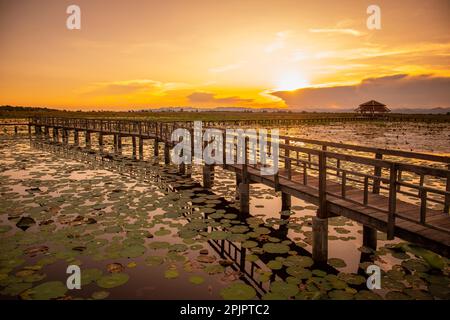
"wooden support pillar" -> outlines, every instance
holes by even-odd
[[[180,174],[185,175],[186,173],[186,165],[183,161],[180,165],[179,163],[179,167],[178,170]]]
[[[30,137],[32,132],[31,126],[29,123],[28,128],[28,133]]]
[[[74,142],[75,146],[79,146],[79,132],[78,130],[74,130]]]
[[[214,165],[204,165],[202,169],[203,183],[204,188],[211,188],[213,184],[214,176]]]
[[[282,204],[281,209],[283,211],[290,210],[291,208],[291,195],[290,195],[286,193],[282,192],[281,196],[281,200]]]
[[[118,136],[119,135],[115,134],[113,136],[114,153],[115,154],[119,153],[118,152]]]
[[[117,136],[117,146],[118,154],[122,154],[122,137],[119,133]]]
[[[184,158],[183,160],[184,154],[184,150],[181,150],[181,154],[180,155],[181,159],[183,159],[181,163],[179,164],[178,169],[179,173],[183,175],[186,174],[186,164],[184,162]]]
[[[49,127],[47,126],[45,126],[44,131],[45,129],[44,133],[45,131],[45,137],[48,141],[50,138]]]
[[[16,126],[15,125],[14,130],[15,135],[19,134],[18,133],[18,127]]]
[[[239,196],[240,206],[240,210],[241,214],[246,215],[250,214],[250,187],[249,183],[247,183],[241,182],[238,186]]]
[[[102,132],[99,132],[98,137],[98,138],[99,149],[102,153],[104,148],[104,144],[103,133]]]
[[[56,144],[58,141],[58,128],[54,127],[53,128],[53,139]]]
[[[91,132],[89,131],[85,131],[85,142],[86,148],[90,149],[91,147]]]
[[[143,145],[144,139],[141,137],[139,137],[139,159],[142,160],[143,160]]]
[[[391,163],[390,171],[389,188],[388,212],[387,231],[387,240],[394,240],[395,226],[396,211],[397,197],[397,176],[398,172],[396,163]]]
[[[164,143],[164,163],[166,164],[170,164],[170,149],[167,141],[165,142]]]
[[[449,214],[450,212],[450,195],[446,194],[448,195],[445,195],[444,213]],[[450,193],[450,174],[447,174],[446,183],[446,192]],[[450,165],[447,166],[448,170],[450,170]]]
[[[159,141],[158,139],[154,139],[154,144],[153,149],[154,153],[154,157],[158,157],[159,155]]]
[[[247,168],[248,170],[248,144],[249,138],[245,137],[243,149],[243,159],[241,180],[238,186],[240,206],[240,211],[244,216],[250,214],[250,186],[249,182]]]
[[[66,144],[66,137],[67,133],[66,129],[62,128],[62,144]]]
[[[326,182],[327,178],[326,167],[326,153],[322,151],[319,155],[319,161],[318,165],[319,175],[319,206],[316,217],[313,217],[312,226],[313,237],[312,250],[313,250],[312,255],[314,262],[318,264],[323,264],[327,263],[328,257],[328,217],[326,193]]]
[[[239,186],[242,182],[242,178],[241,177],[237,172],[235,177],[236,179],[236,194],[235,199],[238,200],[239,200]]]
[[[328,257],[328,218],[321,218],[317,216],[313,217],[312,224],[313,239],[313,243],[312,247],[313,251],[312,254],[314,262],[319,264],[323,264],[327,263]]]
[[[135,159],[136,159],[136,137],[134,136],[132,136],[132,158]]]
[[[363,246],[376,250],[377,248],[377,230],[368,226],[364,225],[363,226]]]

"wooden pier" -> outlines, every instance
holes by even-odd
[[[275,175],[261,175],[261,164],[258,157],[253,162],[248,156],[250,145],[246,137],[244,147],[244,164],[221,164],[224,170],[235,172],[241,215],[249,214],[250,184],[261,183],[281,192],[282,210],[290,210],[291,197],[296,197],[318,206],[317,214],[313,219],[313,259],[318,263],[326,263],[328,256],[328,218],[340,215],[344,216],[363,225],[363,245],[375,249],[377,244],[377,231],[386,232],[389,240],[396,237],[421,245],[446,257],[450,257],[450,219],[449,215],[450,199],[450,157],[396,150],[392,150],[283,136],[278,137],[280,169]],[[122,138],[131,138],[133,158],[143,159],[144,140],[148,139],[153,142],[154,157],[159,155],[159,144],[163,145],[165,163],[170,164],[171,150],[175,143],[171,141],[171,133],[178,128],[184,128],[193,133],[192,123],[182,122],[168,122],[35,117],[30,119],[28,126],[30,135],[33,127],[37,137],[67,144],[72,134],[74,145],[80,145],[80,132],[84,138],[83,147],[92,149],[91,134],[98,135],[98,150],[103,151],[103,136],[114,135],[114,151],[120,154],[122,150]],[[203,164],[203,186],[207,188],[214,184],[214,165]],[[224,131],[220,124],[211,122],[206,125]],[[185,172],[187,166],[179,165],[180,172]],[[261,149],[256,152],[261,157]]]

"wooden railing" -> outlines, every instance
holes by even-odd
[[[312,176],[319,179],[317,187],[319,206],[326,206],[327,197],[336,197],[369,208],[375,209],[386,214],[388,223],[388,236],[392,239],[396,217],[428,226],[427,215],[430,205],[438,206],[438,210],[448,215],[450,204],[450,157],[445,156],[346,144],[285,136],[279,136],[277,141],[279,148],[279,162],[283,169],[274,176],[275,188],[279,190],[280,177],[310,187],[309,180]],[[171,144],[171,134],[174,129],[185,128],[192,132],[193,128],[192,123],[184,122],[160,122],[152,121],[52,118],[37,118],[30,119],[30,125],[58,127],[70,129],[104,132],[152,137]],[[417,200],[421,209],[418,220],[398,214],[396,206],[399,195]],[[249,135],[245,140],[245,160],[241,171],[245,180],[249,168],[260,169],[261,150],[257,147],[255,159],[249,159],[248,155],[250,147]],[[380,206],[370,202],[370,194],[386,196],[386,206]],[[348,186],[362,191],[362,197],[348,197]],[[330,182],[336,182],[339,190],[331,190],[326,186]],[[438,186],[427,186],[428,181],[435,182]],[[268,151],[270,155],[270,143],[273,137],[269,135]],[[238,151],[236,146],[233,152],[236,159]],[[449,230],[433,226],[448,233]],[[221,130],[225,134],[225,128],[215,128]]]

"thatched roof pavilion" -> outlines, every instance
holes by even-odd
[[[363,114],[365,114],[370,113],[368,114],[374,115],[375,113],[380,114],[384,114],[389,112],[392,111],[383,104],[379,102],[374,100],[369,101],[359,105],[359,107],[354,111]]]

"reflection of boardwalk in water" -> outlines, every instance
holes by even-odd
[[[207,189],[203,189],[200,184],[189,178],[189,186],[184,186],[177,183],[179,175],[174,171],[167,170],[145,161],[135,162],[130,159],[118,158],[113,155],[101,154],[88,149],[69,147],[59,144],[49,144],[36,140],[32,140],[32,146],[41,150],[53,153],[63,157],[94,165],[97,169],[105,169],[132,177],[145,182],[151,182],[158,181],[158,187],[168,191],[181,191],[196,188],[201,188],[203,194],[215,194]],[[269,270],[273,273],[269,279],[274,282],[277,278],[286,279],[289,275],[284,267],[278,270],[271,270],[266,264],[277,257],[290,255],[263,253],[258,255],[259,259],[257,262],[246,259],[249,253],[243,246],[227,239],[221,240],[208,239],[206,243],[223,259],[232,262],[231,266],[236,272],[240,272],[242,280],[253,287],[260,297],[269,291],[269,282],[263,282],[257,278],[261,275],[260,271]],[[287,236],[288,229],[286,225],[281,225],[278,229],[265,226],[270,231],[265,237],[274,237],[282,240],[290,240]],[[188,202],[184,216],[190,222],[190,213],[195,212],[202,208],[202,203]],[[221,203],[216,205],[214,209],[226,209],[227,213],[240,213],[237,209],[230,207],[231,203],[223,198],[219,198]],[[304,249],[291,241],[290,250],[297,252],[299,256],[312,256]],[[330,274],[338,274],[337,270],[328,265],[320,265],[321,269]],[[262,247],[267,240],[254,239],[258,247]],[[208,227],[207,232],[221,229],[217,227]],[[366,256],[361,253],[361,261],[366,261]],[[205,213],[203,218],[213,219]],[[241,221],[247,226],[246,221]],[[175,182],[175,188],[171,182]],[[247,218],[252,218],[251,214]]]
[[[389,239],[396,237],[422,245],[447,257],[450,255],[450,219],[448,215],[450,204],[450,157],[394,150],[382,149],[282,136],[278,140],[280,152],[278,160],[282,167],[279,172],[271,176],[261,176],[259,162],[262,154],[270,151],[257,149],[256,164],[252,164],[247,155],[250,147],[248,141],[244,143],[244,165],[225,164],[223,168],[236,173],[236,184],[239,191],[240,207],[241,214],[245,216],[249,214],[250,184],[260,182],[282,193],[283,209],[289,210],[292,195],[317,205],[319,208],[313,220],[313,257],[316,262],[325,263],[328,257],[328,217],[341,215],[363,224],[363,245],[376,249],[376,234],[377,230],[387,233]],[[193,132],[193,128],[189,123],[90,119],[32,118],[30,124],[30,133],[33,125],[37,135],[49,139],[51,129],[54,141],[58,141],[61,132],[63,142],[67,144],[72,131],[74,145],[80,145],[79,133],[83,133],[86,147],[92,148],[91,133],[98,134],[99,149],[103,150],[103,136],[111,134],[114,138],[114,149],[119,155],[122,150],[122,138],[131,138],[133,157],[139,152],[139,159],[143,158],[143,140],[148,139],[153,141],[154,156],[158,155],[160,142],[164,147],[164,163],[170,164],[171,134],[174,129],[183,127]],[[203,186],[211,187],[214,165],[203,165]],[[186,167],[180,164],[179,170],[185,173]],[[237,157],[237,145],[232,154]],[[225,151],[225,145],[220,147]]]

